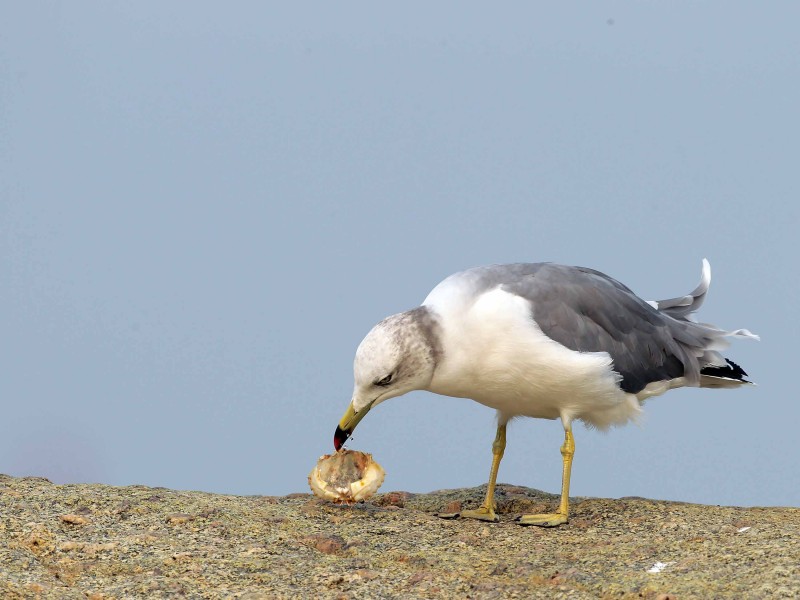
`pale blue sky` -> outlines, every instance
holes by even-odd
[[[5,2],[0,10],[0,315],[0,473],[47,476],[58,482],[93,481],[237,493],[279,494],[306,490],[306,476],[320,454],[332,451],[331,435],[351,396],[353,351],[375,321],[419,304],[436,283],[452,272],[480,264],[548,260],[597,268],[619,279],[649,300],[691,291],[706,256],[714,269],[711,291],[700,318],[726,328],[746,327],[762,336],[762,343],[737,342],[728,352],[760,385],[737,391],[677,390],[647,403],[644,423],[603,434],[577,426],[572,494],[612,497],[634,495],[720,504],[799,505],[797,426],[800,410],[793,382],[799,289],[797,261],[800,70],[799,4],[591,2],[573,6],[514,3],[492,8],[466,3],[343,4],[103,2]],[[351,447],[371,451],[388,472],[383,491],[472,486],[487,481],[494,412],[470,401],[417,393],[382,404],[361,423]],[[557,422],[522,420],[512,423],[500,481],[558,491],[562,429]]]

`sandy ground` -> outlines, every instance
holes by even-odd
[[[390,491],[357,506],[335,506],[303,493],[282,497],[239,497],[138,486],[55,485],[41,478],[16,478],[0,475],[0,598],[244,598],[642,598],[654,600],[697,598],[800,598],[800,508],[741,508],[695,505],[638,499],[575,499],[570,524],[552,530],[520,526],[513,519],[523,512],[539,512],[556,507],[554,496],[526,488],[503,485],[498,490],[500,524],[440,519],[435,514],[479,505],[485,488],[440,491],[418,495]]]

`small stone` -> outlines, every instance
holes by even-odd
[[[467,533],[456,536],[455,540],[469,546],[474,546],[479,543],[479,539],[477,536]]]
[[[66,552],[83,548],[84,544],[80,542],[68,541],[63,543],[59,546],[59,550]]]
[[[147,532],[145,533],[139,534],[134,537],[134,541],[140,544],[150,544],[159,540],[160,538],[159,536],[152,533]]]
[[[367,569],[359,569],[354,573],[361,579],[367,581],[379,578],[380,574],[375,571]]]
[[[323,582],[329,587],[335,587],[345,583],[345,577],[340,574],[335,575],[331,575],[326,578]],[[335,597],[339,600],[343,600],[342,595]],[[346,598],[346,596],[343,597]]]
[[[90,523],[89,519],[81,515],[73,514],[67,514],[59,516],[62,522],[74,525],[82,526]]]
[[[382,495],[381,497],[376,499],[373,504],[386,507],[391,506],[395,506],[401,508],[405,507],[405,501],[411,497],[410,492],[394,491]]]
[[[132,505],[129,500],[123,500],[114,510],[115,514],[121,515],[127,512],[131,509]]]
[[[166,562],[172,561],[173,562],[180,563],[189,561],[193,558],[192,553],[188,552],[181,552],[172,555],[169,560],[165,561]]]
[[[462,501],[456,500],[445,505],[441,512],[445,514],[458,513],[462,510]]]
[[[551,576],[550,580],[553,585],[559,585],[565,582],[570,579],[574,578],[578,571],[574,568],[570,568],[563,572],[557,572]]]
[[[433,579],[433,575],[431,573],[424,571],[418,571],[411,576],[408,580],[408,585],[415,585],[423,581],[428,581]]]
[[[166,516],[166,522],[170,524],[184,524],[194,520],[196,516],[184,513],[174,513]]]
[[[344,550],[347,546],[345,540],[341,537],[337,535],[315,535],[304,538],[304,542],[317,550],[326,554],[336,554]]]
[[[115,549],[119,544],[116,542],[108,542],[102,543],[90,544],[85,547],[86,552],[90,554],[95,554],[99,552],[107,551]]]

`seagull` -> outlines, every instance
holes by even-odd
[[[497,426],[486,498],[480,509],[462,511],[459,516],[496,523],[494,495],[497,475],[506,444],[506,430],[509,420],[521,416],[561,421],[566,435],[561,450],[563,464],[561,498],[557,513],[521,515],[519,524],[550,527],[568,523],[570,474],[575,447],[571,425],[575,419],[602,430],[638,419],[644,400],[678,387],[734,388],[751,383],[742,367],[720,355],[731,338],[760,339],[746,329],[727,331],[695,320],[694,314],[707,296],[711,275],[709,262],[703,259],[700,285],[687,295],[661,301],[645,301],[620,282],[594,269],[548,263],[523,263],[478,267],[451,275],[436,286],[419,307],[387,317],[375,326],[360,343],[354,359],[354,392],[334,435],[334,448],[339,451],[362,419],[378,404],[417,389],[438,394],[471,399],[497,411]]]

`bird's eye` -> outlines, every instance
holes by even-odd
[[[376,381],[375,384],[377,386],[382,386],[380,387],[388,386],[393,380],[394,374],[392,373],[381,379]]]

